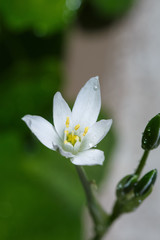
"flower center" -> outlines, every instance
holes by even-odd
[[[66,119],[66,130],[64,131],[65,135],[64,140],[64,144],[70,143],[71,144],[74,146],[75,145],[77,141],[81,142],[83,137],[87,134],[89,127],[85,127],[83,134],[79,134],[78,136],[77,131],[80,127],[80,124],[78,124],[73,128],[75,129],[71,131],[67,130],[69,127],[70,121],[68,116]]]

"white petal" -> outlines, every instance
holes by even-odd
[[[71,158],[71,162],[76,165],[102,165],[105,158],[104,156],[104,152],[96,149],[90,149],[92,150],[88,150],[83,152],[78,153],[74,158]]]
[[[62,139],[63,139],[65,126],[66,121],[67,117],[70,117],[71,119],[71,111],[68,105],[64,99],[63,98],[60,92],[58,92],[54,95],[53,106],[53,117],[55,128],[57,132],[61,138]]]
[[[78,153],[81,145],[81,142],[79,141],[77,141],[74,146],[74,150],[73,151],[75,155]]]
[[[80,148],[81,151],[89,149],[98,144],[106,135],[110,129],[110,128],[112,124],[112,120],[110,119],[108,120],[101,120],[97,122],[89,128],[89,129],[87,133],[84,137]]]
[[[69,143],[64,144],[63,142],[63,149],[64,151],[72,153],[73,151],[73,145],[72,144],[68,142]]]
[[[74,125],[79,124],[82,126],[80,127],[88,127],[95,123],[98,117],[101,105],[101,101],[100,88],[98,77],[93,77],[83,86],[78,95],[76,99],[75,103],[73,107],[72,113],[72,117],[74,124]]]
[[[40,142],[50,149],[55,150],[56,150],[58,144],[59,145],[60,143],[60,139],[58,136],[58,135],[55,130],[53,125],[43,118],[39,116],[31,115],[25,115],[22,119],[27,125],[37,138],[38,138]]]
[[[61,155],[67,158],[73,158],[74,156],[75,155],[70,152],[66,151],[60,146],[59,145],[58,149]]]

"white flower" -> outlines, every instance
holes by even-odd
[[[101,104],[101,100],[100,87],[98,77],[93,77],[83,86],[78,95],[74,104],[72,111],[70,109],[68,105],[63,98],[60,92],[58,92],[54,95],[53,104],[53,114],[54,126],[46,120],[39,116],[25,115],[22,119],[39,140],[43,144],[47,147],[53,150],[58,150],[61,154],[67,158],[70,158],[72,163],[78,165],[102,165],[104,160],[104,152],[96,149],[90,149],[96,146],[107,134],[112,124],[112,120],[101,120],[96,123],[100,110]]]

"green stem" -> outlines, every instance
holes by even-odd
[[[149,150],[145,150],[139,164],[136,170],[135,169],[135,174],[139,177],[144,167],[149,154]]]
[[[95,226],[95,235],[94,240],[100,240],[106,230],[106,221],[108,217],[108,216],[102,208],[95,197],[93,191],[91,184],[88,180],[88,179],[85,172],[83,168],[79,166],[76,166],[76,169],[78,173],[80,179],[85,192],[88,205],[89,210]]]

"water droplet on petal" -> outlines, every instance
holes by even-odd
[[[93,89],[96,91],[98,88],[98,86],[96,85],[94,85]]]

